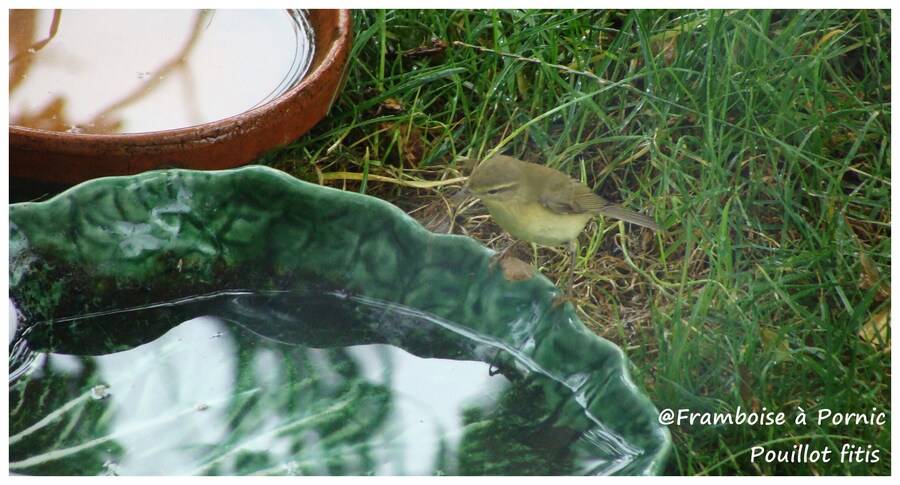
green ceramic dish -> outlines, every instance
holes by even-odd
[[[271,168],[252,167],[218,172],[171,170],[89,181],[45,202],[10,205],[10,296],[18,311],[18,331],[10,347],[10,472],[20,474],[389,474],[659,474],[672,445],[654,407],[630,380],[621,350],[585,329],[570,305],[553,306],[558,290],[542,276],[511,283],[489,264],[491,252],[467,237],[432,235],[397,208],[375,198],[307,184]]]

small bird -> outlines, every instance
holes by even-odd
[[[662,229],[653,219],[610,202],[566,174],[542,165],[526,162],[506,155],[497,155],[483,162],[475,168],[468,180],[466,190],[485,205],[496,222],[513,237],[546,246],[569,245],[571,257],[566,294],[567,299],[571,297],[575,261],[574,254],[577,238],[589,220],[598,215],[609,216],[658,231]]]

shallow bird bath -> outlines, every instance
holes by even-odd
[[[39,182],[56,188],[103,176],[135,174],[162,168],[223,169],[244,165],[273,148],[297,139],[322,120],[339,95],[352,45],[352,16],[348,10],[132,10],[10,10],[9,164],[12,183],[29,186]]]
[[[662,471],[671,440],[651,403],[630,380],[621,350],[585,329],[569,305],[553,306],[558,291],[543,276],[511,283],[490,266],[490,252],[467,237],[432,235],[394,206],[374,198],[304,183],[271,168],[252,167],[220,172],[173,170],[89,181],[45,202],[10,206],[10,294],[18,328],[10,344],[10,471],[17,474],[122,475],[238,474],[395,475],[456,474],[654,474]]]

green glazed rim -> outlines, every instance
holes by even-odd
[[[524,281],[507,281],[491,263],[492,252],[466,236],[433,234],[397,207],[377,198],[308,183],[263,165],[221,171],[164,170],[125,177],[111,177],[87,181],[45,202],[10,204],[10,294],[23,317],[22,326],[84,310],[102,311],[102,297],[129,288],[153,287],[138,304],[159,301],[159,291],[170,291],[173,299],[185,288],[214,290],[226,279],[239,280],[243,275],[256,274],[255,286],[273,287],[299,274],[363,297],[402,305],[493,338],[505,348],[526,358],[570,387],[584,409],[636,451],[631,460],[612,473],[636,475],[662,474],[672,445],[668,430],[658,422],[658,411],[631,380],[622,350],[586,329],[571,304],[553,305],[559,290],[541,274]],[[37,348],[65,353],[69,337],[34,335]],[[71,279],[53,277],[52,266],[60,264],[82,269],[88,277]],[[97,352],[139,345],[125,337],[115,345],[103,341]]]

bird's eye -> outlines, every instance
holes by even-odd
[[[490,195],[494,195],[500,192],[500,189],[492,189],[487,191],[487,193]]]

